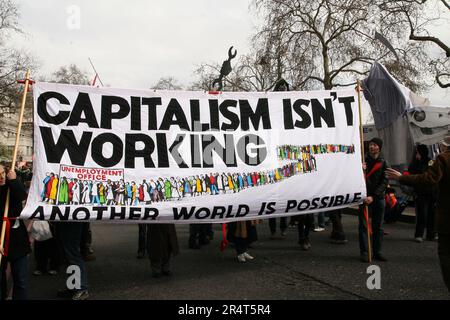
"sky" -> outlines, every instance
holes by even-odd
[[[184,1],[178,0],[122,1],[114,0],[84,1],[80,0],[64,1],[32,1],[16,0],[20,5],[20,24],[27,35],[15,37],[16,45],[39,58],[41,65],[41,73],[50,74],[61,66],[73,63],[94,76],[88,57],[92,59],[103,83],[118,87],[146,89],[156,83],[160,77],[174,76],[181,84],[188,85],[193,81],[195,67],[204,62],[215,62],[220,63],[227,58],[228,47],[233,46],[241,54],[248,52],[250,39],[255,27],[248,11],[250,0],[200,0]],[[76,14],[73,5],[79,8],[80,23],[78,27],[73,18]]]
[[[103,83],[112,87],[148,89],[162,77],[174,76],[185,88],[194,81],[194,69],[202,63],[220,63],[227,58],[228,48],[233,45],[240,55],[250,52],[250,41],[258,24],[258,19],[249,9],[251,0],[136,0],[130,1],[108,0],[41,0],[37,1],[23,0],[15,0],[19,6],[20,18],[19,23],[25,34],[13,36],[12,41],[14,46],[35,56],[40,64],[39,74],[50,75],[61,66],[73,63],[89,74],[93,80],[95,74],[90,65],[88,58],[92,59]],[[449,106],[450,90],[437,87],[424,94],[434,105]],[[450,29],[447,24],[439,24],[435,30],[445,43],[450,43]]]

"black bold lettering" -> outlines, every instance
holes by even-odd
[[[31,220],[34,219],[45,220],[45,216],[43,206],[38,206],[29,219]]]
[[[132,95],[131,100],[130,117],[131,121],[131,125],[130,129],[133,130],[141,130],[141,98],[139,97],[133,97]]]
[[[55,144],[53,137],[51,128],[45,127],[39,127],[41,134],[48,163],[60,163],[64,152],[67,150],[69,156],[72,164],[82,166],[84,165],[87,153],[92,136],[92,132],[83,132],[79,144],[76,140],[72,130],[61,130],[61,132],[57,142]]]
[[[93,139],[91,148],[92,158],[96,163],[103,167],[113,167],[121,161],[123,154],[123,142],[119,137],[114,134],[110,133],[102,133]],[[105,158],[103,154],[104,148],[104,144],[108,142],[112,144],[112,154],[110,158]]]
[[[126,207],[117,207],[113,206],[109,209],[111,210],[110,216],[110,220],[114,220],[117,216],[120,220],[124,220],[126,215]],[[116,212],[116,209],[120,209],[120,212]]]
[[[353,124],[353,114],[351,104],[356,101],[355,100],[353,96],[349,96],[351,97],[343,97],[338,99],[339,103],[343,103],[345,108],[345,112],[348,126],[352,126]]]
[[[229,108],[236,108],[237,104],[237,100],[225,100],[220,104],[219,108],[220,112],[226,119],[230,121],[229,125],[226,123],[222,123],[221,128],[221,130],[228,131],[235,131],[238,127],[239,129],[239,123],[240,123],[238,115],[230,111]]]
[[[312,111],[313,117],[314,127],[318,128],[322,127],[322,123],[321,119],[323,119],[329,128],[330,127],[335,127],[334,112],[333,114],[332,100],[328,98],[324,99],[326,108],[325,106],[325,109],[321,103],[320,103],[318,99],[312,99],[311,101]]]
[[[219,110],[218,101],[216,100],[209,100],[210,120],[211,127],[211,131],[218,131],[220,130],[219,115]]]
[[[261,120],[263,124],[263,129],[271,129],[270,117],[268,105],[268,98],[259,98],[257,104],[256,109],[254,112],[249,103],[248,100],[239,100],[241,120],[241,128],[243,131],[247,131],[250,129],[249,120],[251,120],[254,129],[258,131]]]
[[[338,195],[338,197],[337,195],[334,203],[334,206],[338,206],[343,204],[344,200],[344,196],[340,195]]]
[[[50,220],[57,220],[56,217],[58,217],[58,220],[64,221],[69,220],[70,210],[71,208],[68,206],[65,207],[65,210],[64,215],[61,211],[60,207],[58,206],[52,206],[52,211],[50,216]]]
[[[310,115],[304,110],[302,108],[303,105],[308,106],[310,102],[309,100],[299,99],[294,102],[293,107],[294,111],[300,116],[302,120],[300,121],[296,120],[294,124],[295,126],[296,127],[304,129],[308,128],[311,124],[312,123]]]
[[[217,216],[223,220],[224,214],[226,211],[226,207],[218,206],[214,206],[213,209],[211,216],[211,219],[215,219],[216,217]]]
[[[317,208],[318,207],[318,203],[320,199],[321,198],[314,198],[312,201],[310,209],[312,210]]]
[[[297,201],[293,200],[288,200],[287,206],[285,211],[286,213],[290,211],[291,209],[296,208],[297,204]]]
[[[174,219],[176,220],[180,220],[180,218],[186,220],[190,219],[193,214],[194,214],[195,210],[196,207],[195,206],[191,207],[189,212],[187,212],[187,208],[183,206],[178,214],[178,208],[174,207],[173,206]]]
[[[99,128],[98,123],[88,94],[86,93],[80,92],[78,96],[68,121],[67,126],[78,126],[79,123],[87,123],[89,127],[94,128]],[[81,118],[84,112],[85,118]]]
[[[305,199],[306,200],[303,200],[298,204],[297,209],[299,211],[303,211],[308,209],[310,205],[310,201]],[[306,205],[303,207],[301,206]]]
[[[187,121],[186,117],[183,110],[180,105],[176,99],[171,99],[168,105],[163,118],[160,128],[160,130],[169,130],[172,125],[178,125],[180,129],[188,131],[190,130]]]
[[[130,207],[129,210],[129,215],[128,219],[131,220],[137,220],[139,219],[141,215],[140,213],[142,208],[140,207]],[[136,212],[138,213],[135,213]]]
[[[69,105],[70,103],[68,99],[63,95],[57,92],[50,91],[41,94],[37,100],[37,112],[40,118],[49,124],[53,124],[58,125],[62,123],[69,117],[70,113],[69,111],[60,111],[58,107],[52,108],[51,109],[58,112],[53,116],[48,112],[47,105],[48,100],[52,99],[56,99],[61,104]]]
[[[246,216],[249,212],[250,210],[248,205],[239,205],[238,208],[238,210],[236,214],[236,217],[241,217]],[[240,212],[242,211],[243,213]]]
[[[321,200],[321,207],[320,205],[319,209],[325,208],[327,205],[327,201],[329,198],[327,195],[325,198],[324,196]]]
[[[88,208],[82,207],[78,207],[73,211],[72,215],[72,219],[75,220],[89,220],[90,218],[90,212]],[[81,212],[83,215],[84,213],[84,217],[81,218],[77,215]]]
[[[160,97],[154,97],[150,98],[142,98],[142,105],[148,105],[148,130],[157,130],[157,115],[156,108],[157,106],[162,104],[161,99]]]
[[[196,211],[195,216],[196,219],[205,219],[209,217],[210,215],[211,214],[209,209],[207,208],[201,208]],[[204,212],[204,214],[201,213]]]
[[[167,147],[166,134],[164,133],[156,133],[157,148],[158,158],[158,167],[161,168],[168,168],[169,166],[168,154]]]
[[[108,207],[96,206],[92,208],[93,211],[97,213],[97,217],[96,220],[102,220],[103,218],[103,213],[108,210]]]
[[[153,220],[154,220],[158,217],[159,213],[158,209],[154,208],[145,207],[144,210],[144,215],[143,220],[146,220],[150,218]]]
[[[291,99],[283,99],[283,108],[284,128],[287,129],[294,129],[292,113]]]
[[[144,160],[144,168],[154,168],[155,166],[151,156],[154,150],[155,145],[151,137],[147,135],[143,134],[125,134],[125,168],[135,168],[135,159],[138,157],[142,157]],[[144,148],[139,150],[136,149],[136,143],[141,141],[144,145]]]
[[[130,106],[127,101],[123,98],[116,96],[102,96],[101,109],[101,127],[105,129],[112,129],[112,119],[122,119],[126,117],[130,112]],[[116,112],[112,111],[114,105],[118,105],[120,109]]]

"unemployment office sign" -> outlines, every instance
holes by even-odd
[[[146,91],[41,83],[36,83],[34,87],[35,158],[33,179],[26,207],[21,218],[60,220],[88,220],[159,223],[227,222],[237,220],[294,215],[323,211],[349,206],[359,202],[365,195],[365,186],[361,166],[357,98],[355,90],[296,92],[227,92],[212,94],[206,92]]]

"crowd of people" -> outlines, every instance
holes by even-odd
[[[383,219],[386,203],[385,198],[389,180],[397,180],[401,183],[414,186],[416,206],[416,225],[414,240],[421,243],[425,239],[438,242],[438,253],[445,285],[450,289],[450,204],[448,195],[450,191],[450,137],[446,137],[441,143],[442,153],[433,161],[429,158],[426,146],[418,145],[414,158],[409,167],[408,172],[403,174],[390,168],[382,155],[383,140],[377,138],[371,139],[363,166],[366,181],[367,195],[359,209],[358,220],[360,258],[364,263],[371,260],[384,261],[389,260],[382,252],[383,235]],[[33,227],[18,219],[31,177],[31,169],[28,164],[17,170],[11,170],[0,164],[0,205],[4,207],[9,189],[9,220],[8,218],[9,245],[0,249],[3,258],[1,266],[2,273],[1,284],[2,300],[8,296],[6,271],[9,266],[13,285],[12,290],[12,299],[28,299],[28,254],[35,250],[36,269],[33,274],[38,276],[44,273],[57,274],[62,263],[79,266],[81,273],[81,284],[79,288],[73,289],[67,288],[59,292],[58,296],[79,300],[89,298],[87,271],[85,265],[86,257],[93,253],[91,244],[89,224],[80,222],[50,223],[47,232],[50,237],[35,237],[33,249],[30,244],[29,233]],[[205,175],[200,183],[202,193],[215,194],[220,191],[225,192],[239,192],[243,188],[276,182],[298,173],[316,169],[313,154],[324,152],[354,152],[354,147],[338,146],[314,146],[307,152],[310,156],[307,163],[303,161],[304,147],[283,146],[278,149],[280,159],[292,161],[288,164],[272,172],[226,175],[223,181],[230,182],[228,188],[214,188],[212,183],[207,184],[205,180],[216,177],[216,183],[222,175]],[[171,276],[171,258],[180,252],[175,226],[170,224],[139,225],[139,238],[138,259],[148,254],[153,277]],[[249,251],[251,244],[258,239],[257,228],[258,221],[237,221],[226,224],[226,241],[232,243],[236,253],[236,261],[243,263],[256,259]],[[302,250],[311,250],[310,232],[315,230],[313,213],[291,217],[290,224],[296,226],[298,231],[298,241]],[[213,238],[211,225],[203,224],[199,225],[193,224],[190,228],[189,248],[197,249],[206,244]],[[94,182],[88,195],[83,198],[82,190],[78,196],[73,193],[69,201],[69,191],[63,201],[74,202],[74,198],[79,199],[80,204],[97,203],[96,195],[100,204],[100,194],[93,194]],[[113,204],[132,204],[126,196],[127,183],[119,180]],[[332,237],[336,233],[343,233],[340,209],[327,212],[333,224]],[[172,190],[174,181],[177,187],[176,197],[183,197],[185,189],[175,179],[171,182],[168,178]],[[280,226],[282,234],[287,228],[287,218],[282,218]],[[42,200],[50,203],[51,197],[47,197],[47,188],[43,188]],[[165,200],[173,198],[173,192],[162,196]],[[89,190],[89,183],[78,185]],[[271,234],[277,227],[271,222]],[[108,196],[106,190],[103,197],[107,204]],[[159,201],[154,197],[149,196],[148,201]],[[191,196],[196,196],[194,192],[191,187]],[[114,195],[113,189],[110,185],[110,192]],[[68,190],[70,181],[66,180]],[[369,228],[371,237],[366,233]],[[368,255],[371,247],[372,256]],[[124,196],[120,196],[122,188]]]

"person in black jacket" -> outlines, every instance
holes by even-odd
[[[367,228],[363,207],[368,205],[368,214],[372,219],[371,223],[372,235],[372,245],[373,259],[380,261],[388,261],[381,253],[381,246],[384,232],[382,228],[383,218],[385,210],[385,191],[389,180],[385,176],[385,171],[388,166],[381,153],[383,141],[378,138],[373,138],[369,143],[369,151],[365,157],[365,161],[367,196],[359,211],[359,235],[360,257],[363,262],[368,262],[367,245]]]
[[[2,214],[5,207],[8,189],[10,190],[10,197],[8,215],[10,224],[9,247],[0,248],[1,254],[3,255],[1,263],[1,299],[5,300],[7,296],[6,273],[7,262],[10,264],[13,283],[13,291],[12,300],[23,300],[28,299],[28,261],[27,256],[31,251],[27,230],[23,221],[15,218],[19,216],[22,210],[22,201],[27,198],[27,194],[23,185],[17,177],[14,170],[10,170],[6,173],[5,167],[0,164],[0,206]]]
[[[435,205],[437,200],[437,193],[438,191],[436,186],[427,186],[415,185],[414,188],[415,193],[416,211],[416,226],[414,238],[416,242],[422,243],[425,229],[426,227],[426,239],[432,241],[435,239],[434,222]],[[432,163],[428,155],[429,151],[427,145],[419,144],[416,148],[416,153],[413,160],[409,166],[408,171],[411,174],[421,174],[425,172]]]

